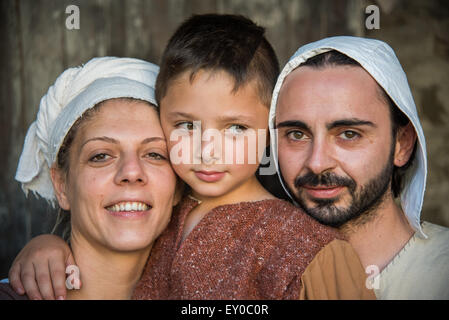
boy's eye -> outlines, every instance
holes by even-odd
[[[227,131],[233,134],[241,134],[248,128],[242,125],[234,124],[228,127]]]
[[[340,134],[340,137],[344,139],[345,140],[351,140],[355,139],[360,136],[357,132],[350,130],[346,130]]]
[[[303,132],[296,130],[294,131],[292,131],[288,132],[287,136],[292,140],[301,140],[305,138],[305,136]]]
[[[105,153],[100,153],[93,156],[88,160],[91,162],[103,162],[112,157]]]
[[[177,128],[186,129],[184,130],[189,130],[189,131],[194,129],[194,126],[192,122],[189,122],[185,121],[187,122],[181,122],[177,124],[176,125]]]

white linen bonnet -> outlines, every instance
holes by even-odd
[[[131,58],[103,57],[92,59],[82,66],[70,68],[64,71],[41,99],[36,119],[30,126],[26,136],[22,153],[20,157],[15,179],[21,183],[23,191],[28,194],[29,189],[52,203],[56,200],[50,176],[50,168],[56,160],[57,155],[65,137],[76,120],[82,116],[85,111],[106,100],[114,98],[133,98],[146,101],[156,106],[154,91],[156,78],[159,71],[159,66],[142,60]]]
[[[412,124],[417,134],[417,148],[412,166],[408,167],[404,182],[404,186],[400,196],[402,208],[410,224],[420,237],[427,238],[421,229],[420,218],[426,185],[427,165],[426,142],[414,100],[404,71],[392,48],[387,44],[379,40],[347,36],[337,36],[323,39],[300,47],[285,65],[278,79],[273,93],[269,117],[269,126],[271,134],[271,145],[277,171],[284,189],[290,197],[294,201],[285,185],[280,172],[277,157],[277,136],[275,128],[275,118],[278,95],[285,78],[295,69],[310,58],[322,53],[333,50],[340,52],[357,61],[376,81],[385,91],[397,106],[408,118]]]

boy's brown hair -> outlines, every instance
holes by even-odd
[[[155,93],[158,104],[165,95],[171,82],[185,72],[190,72],[190,78],[192,82],[196,73],[201,70],[214,71],[225,71],[235,80],[234,92],[251,81],[256,79],[258,94],[263,105],[270,106],[271,97],[279,72],[279,64],[275,53],[272,47],[264,36],[266,30],[245,17],[238,15],[205,14],[193,16],[181,24],[169,41],[163,55],[157,80]]]

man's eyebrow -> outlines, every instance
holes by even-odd
[[[301,121],[297,120],[287,120],[289,121],[285,121],[278,123],[280,124],[275,125],[275,128],[292,127],[299,128],[304,130],[311,131],[308,125],[305,123]]]
[[[355,118],[350,118],[352,119],[345,119],[334,121],[326,125],[327,129],[329,130],[340,127],[345,127],[362,126],[366,126],[377,127],[375,124],[370,121],[363,120]]]

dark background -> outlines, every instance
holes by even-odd
[[[158,63],[167,40],[175,29],[183,20],[196,13],[234,13],[246,15],[267,29],[267,35],[283,65],[299,46],[328,36],[339,35],[358,35],[384,40],[394,48],[407,74],[426,135],[429,161],[429,171],[426,195],[422,216],[426,220],[449,227],[449,141],[449,2],[444,0],[420,1],[416,0],[232,0],[0,0],[0,168],[3,172],[0,176],[0,278],[5,278],[14,257],[32,236],[51,231],[56,213],[44,202],[31,195],[26,199],[14,177],[26,132],[36,115],[40,99],[62,71],[85,62],[93,57],[106,55],[135,57]],[[380,30],[365,29],[365,7],[375,3],[380,9]],[[80,30],[66,30],[66,7],[73,4],[80,8]]]

